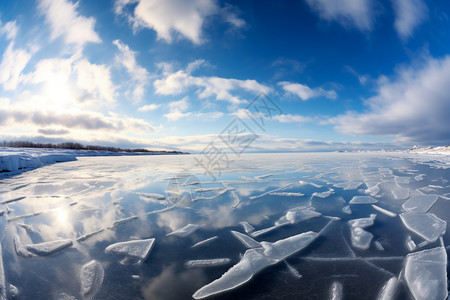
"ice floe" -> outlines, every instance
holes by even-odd
[[[245,247],[250,248],[259,248],[261,247],[260,243],[256,241],[250,237],[242,233],[235,231],[231,231],[231,232]]]
[[[371,217],[362,218],[350,220],[349,219],[348,223],[351,227],[355,227],[366,228],[372,226],[377,215],[373,214],[369,216]]]
[[[401,213],[400,217],[403,223],[407,229],[421,237],[426,240],[430,242],[436,241],[445,231],[447,226],[447,222],[439,218],[435,215],[430,213]]]
[[[92,260],[86,264],[82,266],[80,273],[81,290],[81,294],[84,299],[93,299],[99,290],[102,284],[104,276],[104,270],[102,266],[97,260]]]
[[[166,234],[166,236],[170,236],[172,235],[180,237],[185,237],[193,233],[199,229],[201,227],[198,225],[193,224],[189,224],[184,227],[175,231]]]
[[[352,245],[356,248],[363,250],[367,250],[370,246],[373,236],[371,233],[359,227],[351,227],[351,239]]]
[[[410,194],[410,188],[400,188],[398,189],[393,189],[392,192],[393,195],[396,200],[405,200],[409,198]]]
[[[343,212],[347,214],[352,214],[352,211],[349,205],[346,205],[348,206],[344,206],[342,209],[342,213]]]
[[[213,236],[213,237],[203,240],[193,245],[192,248],[194,248],[206,245],[219,238],[217,237],[219,236]]]
[[[428,212],[438,199],[439,195],[413,195],[409,200],[404,203],[403,203],[402,207],[405,211],[409,212],[424,213]]]
[[[61,239],[63,240],[58,240],[46,242],[35,244],[30,244],[26,245],[26,249],[31,252],[37,255],[42,256],[50,255],[55,253],[66,248],[71,247],[73,243],[72,240],[68,239]]]
[[[321,213],[316,211],[313,207],[297,207],[287,211],[286,215],[282,217],[277,221],[275,222],[275,226],[282,226],[288,224],[294,224],[320,216],[322,215]]]
[[[369,196],[355,196],[350,200],[349,204],[371,204],[376,203],[379,201]]]
[[[397,217],[397,213],[395,213],[386,209],[373,204],[372,207],[376,210],[390,217]]]
[[[16,254],[19,256],[27,258],[34,257],[35,255],[26,249],[26,247],[22,245],[22,244],[18,235],[15,235],[14,238],[14,243]]]
[[[217,258],[215,259],[210,259],[194,260],[190,260],[185,263],[186,268],[206,267],[210,267],[221,266],[229,264],[232,260],[228,258]]]
[[[154,244],[155,240],[153,237],[149,239],[139,240],[135,240],[123,242],[116,243],[108,246],[105,250],[106,253],[111,253],[116,254],[123,255],[127,257],[135,258],[141,261],[146,260]]]
[[[446,299],[448,294],[447,285],[447,254],[444,247],[438,247],[432,249],[416,252],[407,255],[403,274],[407,286],[415,299]]]

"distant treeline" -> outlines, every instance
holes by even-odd
[[[90,145],[83,145],[79,143],[72,142],[68,142],[56,144],[46,143],[35,143],[27,141],[4,141],[0,143],[1,147],[26,148],[38,148],[61,149],[86,150],[95,151],[125,152],[130,153],[159,153],[182,154],[186,153],[179,151],[161,151],[142,149],[123,149],[115,147],[109,147]]]

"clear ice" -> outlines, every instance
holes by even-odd
[[[403,223],[407,229],[421,237],[429,242],[435,242],[445,231],[447,226],[447,222],[439,218],[435,215],[430,213],[401,213],[400,217]]]
[[[428,212],[438,199],[438,195],[413,195],[409,200],[404,203],[403,203],[402,207],[405,211],[409,212],[424,213]]]

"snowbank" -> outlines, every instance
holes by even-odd
[[[21,149],[13,150],[6,148],[0,148],[0,172],[12,172],[20,170],[32,169],[40,167],[58,162],[62,162],[73,161],[77,160],[75,155],[68,153],[64,153],[64,151],[56,152],[58,151],[38,150],[29,150]]]
[[[444,146],[440,147],[435,147],[419,148],[415,148],[410,150],[411,153],[417,153],[436,154],[444,154],[449,155],[450,153],[450,146]]]

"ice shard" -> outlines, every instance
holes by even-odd
[[[93,299],[97,293],[101,286],[103,281],[104,275],[104,270],[102,266],[98,261],[93,260],[82,266],[80,274],[81,288],[81,293],[84,299]]]
[[[231,231],[231,232],[245,247],[250,248],[259,248],[261,247],[260,243],[256,241],[250,237],[246,235],[236,231]]]
[[[355,196],[350,200],[349,204],[370,204],[377,203],[378,201],[370,196]]]
[[[268,266],[275,264],[293,254],[301,250],[307,246],[317,238],[318,234],[310,231],[281,240],[274,243],[264,242],[260,242],[264,249],[264,250],[249,249],[245,253],[240,262],[232,267],[218,279],[204,286],[194,293],[193,298],[196,299],[201,299],[224,292],[225,291],[231,290],[244,284],[250,280],[257,273]]]
[[[185,263],[186,268],[206,267],[210,267],[221,266],[229,264],[232,260],[228,258],[218,258],[216,259],[212,259],[194,260],[190,260]]]
[[[429,242],[435,242],[445,231],[447,226],[447,222],[439,218],[435,215],[430,213],[403,213],[399,215],[401,219],[406,228],[407,228],[414,233],[423,238]]]
[[[378,300],[394,300],[395,298],[396,293],[398,284],[398,279],[395,277],[393,277],[388,280],[388,281],[383,287],[377,299]]]
[[[373,204],[372,207],[376,210],[390,217],[397,217],[397,213],[395,213],[386,209]]]
[[[37,255],[42,256],[50,255],[68,247],[72,246],[73,242],[69,239],[64,239],[62,240],[58,240],[40,243],[38,244],[30,244],[26,246],[26,249],[31,252]]]
[[[252,232],[256,229],[253,226],[246,222],[240,222],[240,223],[243,227],[245,232],[248,233]]]
[[[356,248],[363,250],[367,250],[370,246],[373,236],[371,233],[359,227],[351,227],[351,239],[352,245]]]
[[[416,196],[412,196],[409,200],[404,203],[403,202],[402,208],[409,212],[424,213],[428,212],[429,209],[435,204],[438,199],[439,195],[414,195]]]
[[[193,245],[192,248],[198,247],[201,246],[208,244],[213,241],[219,238],[217,237],[219,236],[213,236],[213,237],[203,240]]]
[[[447,287],[447,254],[444,247],[439,247],[409,254],[408,254],[405,261],[404,276],[407,286],[415,299],[446,299],[448,294]]]
[[[152,238],[150,239],[138,240],[134,240],[125,242],[121,242],[110,245],[105,249],[105,252],[117,254],[139,259],[140,261],[144,261],[148,256],[153,246],[155,240],[156,239]]]
[[[350,220],[349,219],[348,223],[351,227],[355,227],[366,228],[372,226],[376,217],[376,215],[375,214],[371,214],[371,216],[366,218],[362,218]]]
[[[408,188],[398,188],[400,189],[396,189],[392,190],[392,193],[395,199],[398,200],[405,200],[409,198],[410,194],[410,189]]]
[[[197,230],[200,226],[193,224],[189,224],[182,228],[167,234],[165,235],[168,236],[172,235],[180,237],[185,237],[191,234]]]
[[[23,246],[18,235],[15,235],[14,239],[14,243],[16,254],[19,256],[27,258],[34,257],[35,255],[26,249],[27,248]]]
[[[275,224],[277,226],[282,226],[288,224],[294,224],[317,217],[321,216],[322,214],[314,210],[314,208],[310,207],[298,207],[291,209],[289,209],[285,216],[281,217]]]

